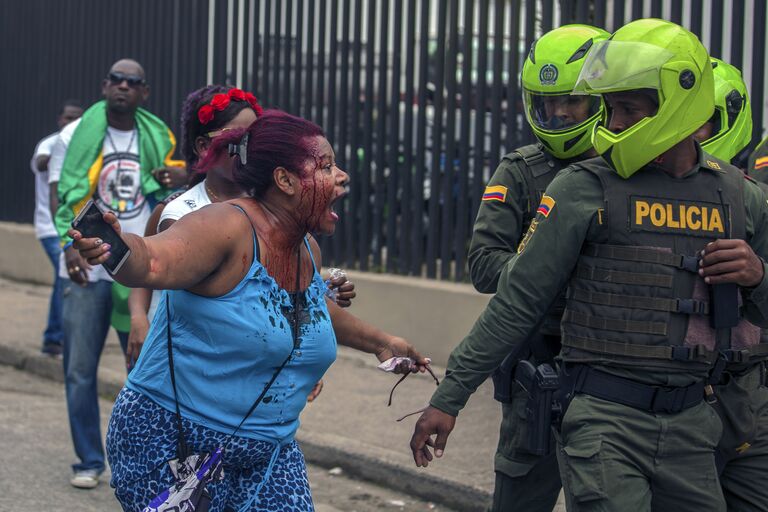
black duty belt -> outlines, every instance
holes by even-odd
[[[576,365],[573,369],[574,391],[612,402],[655,413],[677,413],[697,405],[704,399],[704,392],[705,382],[700,382],[684,387],[668,387],[647,385],[625,378],[617,376],[583,365]]]

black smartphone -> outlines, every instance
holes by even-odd
[[[100,238],[105,243],[110,244],[110,258],[102,264],[109,274],[112,275],[118,272],[129,256],[131,252],[128,246],[111,225],[104,221],[103,216],[105,212],[91,200],[89,200],[72,223],[72,227],[81,232],[84,238]]]

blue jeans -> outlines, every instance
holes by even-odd
[[[50,299],[48,319],[46,328],[43,338],[43,349],[50,345],[61,345],[63,341],[62,314],[62,290],[64,285],[63,280],[58,276],[58,272],[61,250],[58,237],[55,236],[39,239],[54,269],[54,282]]]
[[[105,459],[100,427],[100,423],[97,388],[97,370],[110,324],[112,305],[111,291],[112,283],[102,280],[82,287],[65,278],[63,290],[63,311],[64,345],[63,358],[67,404],[71,433],[76,455],[81,461],[73,466],[74,471],[91,470],[103,471],[105,467]],[[117,332],[124,354],[127,346],[128,333]]]

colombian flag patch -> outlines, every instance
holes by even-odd
[[[507,187],[500,185],[494,186],[487,186],[484,193],[482,197],[482,201],[497,201],[504,202],[506,197],[507,191]]]
[[[764,157],[763,157],[756,159],[754,168],[757,169],[768,167],[768,156]]]
[[[555,200],[549,196],[545,195],[541,198],[541,202],[537,210],[537,214],[541,214],[545,217],[548,217],[555,205]]]

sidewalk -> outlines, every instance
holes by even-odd
[[[460,416],[443,458],[434,462],[427,468],[415,468],[408,445],[417,414],[397,423],[396,418],[425,406],[436,386],[428,375],[412,375],[395,390],[392,408],[387,407],[388,393],[398,377],[376,370],[376,358],[340,346],[337,360],[324,378],[325,387],[316,402],[309,404],[302,415],[302,425],[297,436],[308,461],[327,467],[341,466],[349,474],[462,511],[483,511],[489,502],[493,487],[493,456],[498,438],[500,407],[493,401],[490,383],[483,384]],[[48,288],[0,279],[0,364],[8,364],[62,382],[61,362],[39,355],[40,340],[47,311]],[[111,398],[117,394],[125,376],[124,362],[116,337],[111,333],[103,354],[99,374],[100,394]],[[436,368],[439,377],[445,372],[442,368]]]

